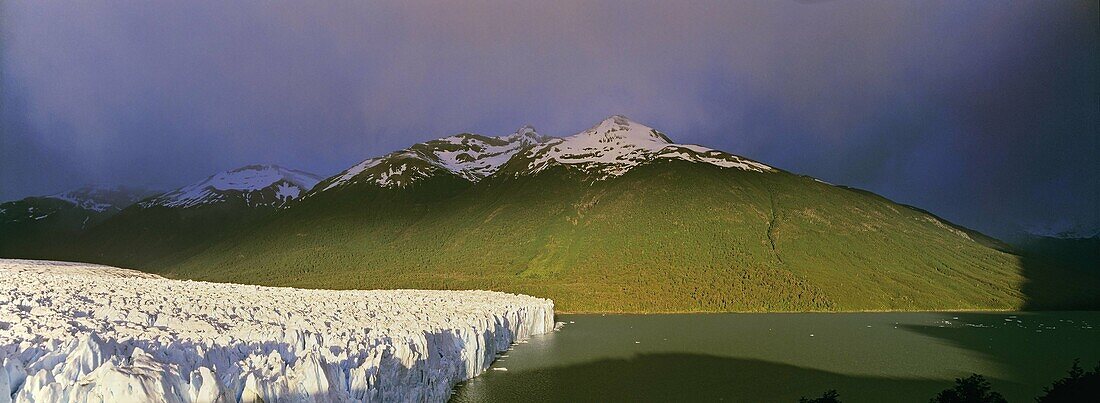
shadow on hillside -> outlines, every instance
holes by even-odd
[[[1086,265],[1072,264],[1033,252],[1025,252],[1019,258],[1022,274],[1026,280],[1022,287],[1025,298],[1024,310],[1032,311],[1051,310],[1100,310],[1100,271]]]
[[[925,401],[939,391],[949,387],[954,380],[899,379],[849,375],[765,361],[683,353],[641,354],[627,359],[608,359],[574,365],[525,371],[505,372],[490,371],[458,387],[450,402],[535,402],[544,401],[595,402],[626,401],[631,402],[706,401],[797,402],[800,397],[817,397],[830,388],[837,390],[843,402]],[[994,378],[994,387],[1001,383]]]

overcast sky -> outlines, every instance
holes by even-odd
[[[919,206],[958,223],[998,234],[1020,227],[1100,228],[1100,12],[1095,1],[931,2],[873,1],[615,1],[463,2],[40,1],[3,0],[0,6],[0,200],[47,194],[90,183],[177,187],[219,171],[255,163],[275,163],[328,176],[368,157],[461,131],[500,136],[530,123],[542,134],[567,135],[587,128],[610,114],[623,114],[668,133],[675,141],[711,146],[831,182],[868,189],[900,202]]]

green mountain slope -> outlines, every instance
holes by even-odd
[[[62,256],[66,260],[88,261],[125,267],[131,267],[144,269],[181,261],[272,215],[277,209],[273,207],[251,207],[237,201],[182,209],[157,206],[146,208],[137,206],[127,209],[103,223],[79,235],[74,242],[48,251],[52,255]]]
[[[341,288],[485,288],[550,297],[562,311],[748,311],[934,309],[1013,309],[1026,305],[1025,279],[1018,257],[997,249],[993,241],[950,225],[928,214],[865,192],[833,186],[784,172],[760,173],[680,161],[660,161],[635,168],[621,177],[594,182],[562,165],[528,177],[497,176],[473,184],[454,176],[440,175],[398,190],[369,185],[310,197],[269,221],[177,264],[158,267],[163,273],[178,277],[287,286]],[[1056,285],[1066,298],[1049,303],[1058,307],[1086,303],[1096,280],[1080,281],[1078,277]]]

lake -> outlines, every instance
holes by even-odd
[[[498,359],[486,373],[457,387],[453,402],[602,401],[762,401],[797,402],[800,397],[817,397],[829,389],[837,389],[843,402],[927,401],[936,393],[953,385],[953,378],[982,373],[1011,402],[1030,402],[1051,382],[1064,376],[1075,358],[1080,358],[1082,367],[1092,369],[1100,358],[1100,312],[997,313],[857,313],[605,315],[558,315],[557,320],[568,323],[560,331],[530,339]]]

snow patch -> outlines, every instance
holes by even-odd
[[[302,192],[302,188],[289,183],[279,183],[276,188],[276,197],[281,200],[287,201],[289,200],[298,198]]]
[[[353,183],[367,182],[390,188],[400,188],[427,177],[436,169],[445,170],[472,182],[476,182],[495,173],[518,152],[525,147],[537,144],[543,140],[531,126],[525,126],[510,135],[493,137],[489,137],[471,134],[460,134],[417,144],[407,149],[394,152],[381,157],[368,159],[341,173],[326,186],[322,191]],[[404,165],[409,158],[421,162],[414,167]],[[406,175],[406,169],[412,170]]]
[[[99,213],[110,211],[119,211],[151,193],[147,189],[122,186],[109,186],[89,185],[75,189],[43,197],[64,201],[79,208]]]
[[[356,165],[341,173],[339,176],[326,186],[324,190],[327,190],[350,182],[357,176],[363,172],[379,164],[385,160],[381,157],[379,158],[374,158],[363,161]]]
[[[485,291],[327,291],[171,280],[130,270],[89,264],[0,259],[0,390],[0,397],[14,396],[17,401],[158,401],[183,402],[277,401],[446,401],[456,383],[487,371],[494,358],[515,342],[554,330],[552,301],[519,295]]]
[[[163,194],[141,203],[141,207],[148,208],[156,206],[184,208],[226,202],[232,197],[241,197],[250,206],[263,205],[267,204],[281,206],[310,189],[320,181],[319,177],[308,173],[272,165],[252,165],[212,175],[204,180]],[[253,196],[269,189],[274,192],[274,200]]]
[[[620,176],[637,166],[659,159],[677,159],[691,162],[704,163],[726,168],[732,168],[760,172],[774,171],[773,167],[724,152],[696,145],[672,143],[666,135],[650,127],[633,121],[621,115],[616,115],[606,119],[590,129],[574,135],[548,142],[527,152],[526,156],[531,159],[525,174],[535,174],[555,165],[566,165],[580,169],[599,180]]]

